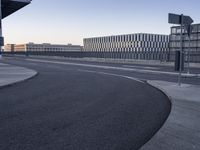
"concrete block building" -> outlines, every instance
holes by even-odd
[[[193,23],[192,28],[190,39],[185,28],[181,29],[183,30],[183,49],[185,56],[185,58],[186,62],[189,58],[191,62],[200,62],[200,24],[194,24]],[[181,36],[180,38],[181,28],[180,26],[173,26],[172,28],[171,26],[170,43],[170,59],[173,61],[175,58],[175,51],[181,50],[180,49],[181,44],[180,42]]]
[[[118,58],[131,59],[161,59],[166,60],[168,56],[169,50],[169,37],[168,35],[148,34],[142,33],[137,34],[119,35],[114,36],[98,37],[90,38],[86,38],[83,40],[84,46],[84,51],[89,52],[94,52],[102,54],[101,56],[104,57]]]

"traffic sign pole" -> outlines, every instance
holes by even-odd
[[[187,67],[189,67],[187,69],[187,73],[190,74],[190,53],[191,47],[190,49],[191,43],[191,35],[192,29],[191,25],[189,25],[187,31],[188,29],[187,33],[188,32],[189,43],[188,52],[188,58],[187,56],[188,63]]]
[[[0,38],[2,38],[2,13],[1,0],[0,1]],[[1,52],[2,54],[2,44],[0,42],[0,59],[2,57]]]
[[[183,57],[183,14],[181,14],[181,26],[180,41],[180,60],[179,58],[180,61],[179,66],[180,64],[179,69],[179,74],[178,81],[178,85],[181,86],[182,71],[182,69],[183,63],[182,65],[183,61],[182,63],[183,59],[182,61]]]
[[[179,86],[181,85],[182,71],[184,61],[183,58],[184,60],[183,55],[183,28],[184,26],[188,26],[189,24],[189,26],[193,23],[193,19],[189,16],[184,16],[183,14],[179,15],[170,13],[169,12],[168,23],[173,24],[177,24],[181,25],[180,40],[180,56],[178,57],[180,57],[179,61],[180,59],[179,66],[179,71],[178,82]],[[190,32],[188,28],[187,30],[190,35]]]

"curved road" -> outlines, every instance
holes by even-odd
[[[3,150],[90,150],[133,150],[138,149],[148,141],[157,131],[162,125],[166,119],[170,111],[170,102],[164,94],[157,90],[145,84],[126,77],[103,73],[99,67],[95,71],[88,67],[70,65],[28,61],[24,59],[16,60],[5,60],[1,62],[14,64],[39,71],[39,76],[25,82],[9,87],[0,90],[0,149]]]

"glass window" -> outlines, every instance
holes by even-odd
[[[132,37],[133,36],[129,35],[129,41],[132,41]]]
[[[181,28],[179,27],[177,27],[177,29],[176,33],[179,34],[181,33]]]
[[[180,42],[176,42],[176,47],[180,47]]]
[[[195,41],[191,41],[191,47],[197,47],[197,42]]]
[[[179,34],[178,36],[177,34],[176,39],[176,40],[180,40],[181,39]]]
[[[128,35],[125,35],[124,37],[124,41],[128,41]]]
[[[171,32],[172,34],[176,34],[177,29],[174,27],[172,29],[171,27]]]
[[[153,35],[153,41],[155,41],[155,35]]]
[[[192,28],[192,33],[196,33],[198,30],[198,26],[197,25],[193,25]]]
[[[185,35],[184,35],[183,39],[185,40],[189,40],[189,38],[187,34]]]
[[[191,40],[197,40],[198,38],[197,34],[191,34],[190,38],[191,36]]]
[[[147,41],[150,41],[150,36],[151,35],[147,34]]]
[[[189,47],[189,42],[184,42],[183,45],[183,47]]]
[[[155,35],[155,40],[157,43],[158,39],[158,35]]]
[[[198,36],[198,40],[200,40],[200,33],[196,36]]]
[[[133,37],[133,41],[136,41],[136,35],[134,33]]]
[[[120,42],[120,36],[117,37],[118,42]]]
[[[183,33],[187,34],[187,32],[186,28],[183,28]]]
[[[200,49],[200,41],[198,41],[198,45],[197,45]]]
[[[141,34],[140,37],[140,41],[143,41],[143,34]]]
[[[200,23],[198,26],[198,32],[200,32]]]
[[[135,41],[138,41],[137,34],[135,34]]]

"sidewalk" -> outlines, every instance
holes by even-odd
[[[33,55],[29,55],[28,57],[31,58],[48,58],[64,60],[70,60],[79,61],[96,62],[110,63],[127,64],[134,64],[143,65],[160,66],[174,66],[174,62],[168,62],[157,60],[146,60],[130,59],[120,59],[104,58],[95,58],[91,57],[77,58],[68,57],[58,56],[43,56]],[[200,63],[190,63],[190,67],[195,68],[200,68]],[[14,56],[18,57],[22,57],[22,58],[26,57],[28,56],[23,55],[7,55],[9,54],[3,56],[7,57],[11,57]]]
[[[5,86],[11,85],[19,82],[24,81],[33,77],[33,76],[37,75],[37,72],[33,70],[28,69],[21,67],[19,67],[11,65],[0,63],[0,88],[1,88]]]
[[[164,125],[152,139],[145,145],[140,149],[143,150],[200,150],[200,86],[186,84],[182,84],[180,88],[177,84],[178,83],[173,83],[161,81],[148,81],[149,84],[162,90],[163,91],[171,98],[172,102],[172,110],[170,115],[168,119]]]
[[[104,58],[91,58],[87,57],[83,58],[72,58],[56,56],[37,56],[31,55],[31,57],[35,57],[48,58],[63,59],[83,61],[94,62],[99,62],[112,63],[129,64],[147,65],[156,66],[174,66],[174,62],[168,62],[162,61],[162,62],[159,60],[145,60],[129,59],[120,59]],[[190,67],[196,68],[200,68],[200,63],[190,63]]]

